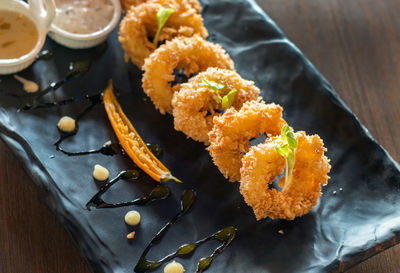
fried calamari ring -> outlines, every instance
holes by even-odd
[[[252,207],[258,221],[259,220],[266,217],[292,220],[296,217],[306,214],[315,206],[321,194],[321,185],[326,185],[329,179],[328,174],[330,170],[330,166],[328,158],[324,154],[326,149],[321,138],[317,135],[307,136],[304,131],[295,133],[298,144],[296,155],[292,181],[285,193],[269,187],[276,177],[283,172],[285,165],[284,158],[276,151],[275,147],[282,144],[281,139],[277,137],[269,139],[263,144],[251,148],[249,152],[242,159],[240,192],[244,197],[247,204]],[[280,179],[279,185],[283,187],[285,178]]]
[[[143,3],[150,2],[152,2],[152,0],[121,0],[121,4],[125,12],[127,12],[131,6],[137,6]],[[196,12],[200,13],[202,9],[201,6],[201,5],[198,0],[187,0],[187,1],[191,6],[192,8],[196,10]]]
[[[193,9],[194,9],[199,13],[201,13],[202,9],[202,7],[199,1],[197,0],[187,0]]]
[[[133,6],[135,6],[139,5],[148,1],[149,0],[120,0],[123,10],[126,12]]]
[[[175,90],[179,90],[179,85],[172,87],[171,82],[175,80],[175,76],[173,74],[174,70],[182,70],[188,78],[190,75],[204,71],[209,67],[214,67],[234,70],[234,64],[230,57],[220,45],[209,42],[197,35],[189,38],[185,37],[177,37],[161,46],[156,50],[146,59],[143,67],[144,73],[142,81],[144,91],[151,99],[159,111],[163,114],[172,112],[172,108],[171,101]]]
[[[214,126],[209,135],[209,140],[211,144],[208,149],[215,164],[226,178],[231,182],[240,181],[240,169],[242,165],[242,156],[249,151],[250,147],[249,140],[257,137],[261,134],[266,133],[271,136],[275,136],[280,134],[282,128],[286,123],[282,118],[282,108],[278,105],[272,103],[268,104],[255,101],[250,101],[243,104],[243,107],[238,111],[233,108],[228,109],[222,116],[213,118]]]
[[[221,103],[216,100],[217,94],[203,80],[213,81],[225,85],[224,89],[221,90],[220,95],[223,96],[233,89],[237,91],[232,105],[237,111],[241,108],[244,102],[258,99],[260,90],[250,81],[244,80],[240,75],[233,71],[225,69],[209,68],[207,70],[190,79],[187,83],[182,84],[180,90],[174,94],[172,101],[174,121],[175,129],[184,133],[189,137],[197,141],[203,142],[207,145],[209,144],[208,135],[213,126],[213,117],[220,116],[222,109]]]
[[[163,8],[173,8],[175,11],[168,19],[159,37],[159,41],[171,40],[175,37],[180,36],[185,36],[190,37],[197,34],[203,37],[208,37],[208,32],[204,26],[202,16],[195,11],[188,3],[187,0],[159,0],[155,1],[150,1],[137,6],[131,7],[121,22],[119,32],[119,40],[125,52],[125,59],[131,61],[140,68],[144,65],[144,61],[157,47],[148,39],[154,37],[158,29],[157,18],[157,12]]]

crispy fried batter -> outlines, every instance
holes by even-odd
[[[234,102],[231,106],[238,110],[241,108],[244,102],[258,99],[260,90],[255,86],[253,82],[245,80],[235,72],[230,70],[214,68],[208,68],[207,70],[190,79],[187,83],[182,84],[180,90],[174,94],[172,102],[175,129],[181,131],[190,137],[197,141],[203,142],[207,145],[209,144],[208,135],[213,126],[213,117],[220,116],[222,109],[221,103],[216,102],[216,93],[203,81],[204,79],[226,85],[220,96],[223,96],[231,90],[236,89],[237,91]]]
[[[125,12],[126,12],[133,6],[137,6],[143,3],[158,1],[156,0],[121,0],[121,4]],[[187,1],[191,6],[192,8],[196,10],[196,12],[200,13],[202,9],[200,4],[198,0],[187,0]]]
[[[240,169],[242,165],[242,157],[250,149],[249,140],[265,133],[272,136],[279,135],[282,127],[287,123],[282,118],[282,108],[278,105],[272,103],[267,104],[254,101],[250,101],[243,104],[243,107],[238,111],[233,108],[228,109],[222,116],[213,118],[214,127],[209,134],[209,140],[211,144],[208,149],[213,159],[215,165],[218,167],[222,174],[232,182],[240,181]]]
[[[203,12],[202,11],[202,8],[200,2],[197,0],[188,0],[189,3],[192,7],[194,9],[199,13]]]
[[[149,0],[120,0],[123,10],[126,12],[133,6],[135,6],[139,5],[148,1]]]
[[[330,166],[329,161],[324,154],[326,149],[321,138],[317,135],[307,136],[304,131],[295,133],[298,144],[292,182],[286,193],[273,189],[269,187],[276,177],[283,172],[285,164],[284,158],[276,151],[275,147],[281,144],[281,139],[276,137],[269,139],[264,143],[251,148],[242,160],[240,192],[244,197],[247,204],[252,207],[258,221],[259,220],[266,217],[292,220],[296,217],[306,214],[315,206],[321,194],[321,185],[326,185],[329,179],[328,174],[330,170]],[[280,186],[282,187],[284,183],[284,177],[280,179]]]
[[[173,8],[175,11],[168,19],[159,37],[159,41],[171,40],[175,37],[180,36],[192,36],[197,34],[205,38],[209,35],[203,24],[202,16],[195,11],[188,3],[187,0],[158,0],[147,2],[140,5],[131,7],[122,21],[120,25],[119,34],[119,40],[125,52],[125,59],[130,60],[140,68],[144,65],[144,61],[157,47],[148,39],[154,37],[158,27],[157,22],[157,12],[162,8]]]
[[[271,188],[271,184],[285,170],[285,158],[279,154],[275,147],[283,145],[282,138],[278,137],[285,122],[282,117],[282,109],[279,105],[260,102],[259,90],[252,82],[242,79],[234,70],[233,61],[221,46],[204,40],[209,34],[203,25],[200,3],[196,0],[120,0],[127,15],[120,24],[119,40],[125,51],[125,57],[144,70],[142,85],[145,92],[162,114],[173,112],[175,129],[184,132],[187,136],[210,145],[208,149],[215,164],[221,172],[230,182],[241,181],[240,191],[248,205],[252,207],[257,220],[268,217],[292,220],[309,212],[316,204],[321,194],[321,185],[327,185],[330,168],[329,160],[324,154],[326,148],[318,135],[307,136],[304,131],[295,133],[298,143],[292,177],[286,185],[284,176],[279,181],[279,186],[285,190]],[[202,79],[224,84],[225,88],[220,91],[222,96],[234,89],[238,90],[232,106],[221,115],[222,106],[216,99],[216,93]],[[176,10],[168,19],[157,41],[166,43],[157,48],[151,41],[157,30],[157,13],[162,7]],[[174,71],[183,71],[187,77],[200,73],[183,84],[171,85],[175,80]],[[248,141],[265,133],[270,137],[262,144],[251,147]]]
[[[173,89],[171,83],[176,78],[173,74],[175,69],[184,71],[185,75],[189,77],[192,74],[204,71],[209,67],[213,67],[229,69],[234,69],[234,64],[230,57],[220,45],[209,42],[197,35],[189,38],[185,37],[177,37],[161,46],[156,50],[146,59],[143,67],[144,73],[142,81],[144,91],[151,99],[159,111],[163,114],[172,112],[172,108],[171,101],[175,90],[179,90],[180,85],[176,85]]]

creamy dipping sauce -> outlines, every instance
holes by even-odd
[[[90,34],[101,30],[107,26],[112,20],[114,12],[114,6],[110,0],[55,0],[57,14],[53,24],[58,27],[68,32],[76,34]]]
[[[27,54],[34,48],[38,41],[39,37],[38,29],[31,19],[24,15],[20,13],[12,11],[6,10],[0,10],[0,59],[10,59],[19,58]]]

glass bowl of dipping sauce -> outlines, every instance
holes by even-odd
[[[58,43],[64,46],[75,49],[80,49],[93,47],[98,45],[105,41],[110,32],[118,25],[121,14],[121,9],[120,0],[54,0],[56,7],[56,16],[50,29],[49,36]]]
[[[55,8],[52,0],[41,0],[29,1],[29,4],[21,1],[13,0],[0,0],[0,75],[16,73],[24,69],[33,63],[44,44],[47,32],[55,15]]]

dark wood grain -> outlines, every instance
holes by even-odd
[[[400,160],[400,146],[396,145],[400,139],[400,128],[398,124],[400,119],[400,40],[400,0],[324,0],[301,0],[293,1],[271,0],[259,0],[259,2],[293,42],[297,45],[331,83],[344,100],[349,105],[371,132],[396,160]],[[29,178],[22,169],[19,162],[11,155],[9,150],[0,140],[0,273],[30,272],[35,273],[55,272],[60,273],[75,272],[84,273],[92,272],[86,261],[79,255],[79,251],[62,226],[44,204]],[[366,261],[350,270],[349,273],[400,272],[400,246],[396,246]]]
[[[11,155],[11,151],[0,141],[0,254],[0,273],[7,273],[28,272],[37,273],[42,273],[55,272],[60,273],[83,272],[91,272],[87,262],[80,255],[77,247],[63,227],[42,201],[34,185],[21,167],[21,165],[15,157]]]

